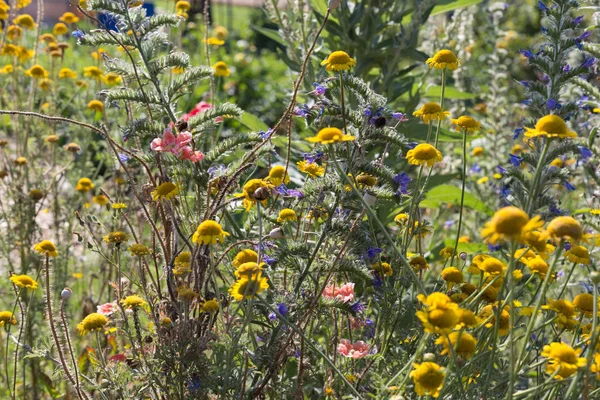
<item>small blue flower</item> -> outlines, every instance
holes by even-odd
[[[399,185],[398,191],[402,194],[407,194],[408,192],[408,186],[409,184],[412,180],[407,174],[403,172],[394,176],[393,180]]]
[[[125,163],[128,162],[129,158],[127,155],[120,153],[119,152],[118,156],[121,162]]]
[[[276,263],[277,260],[274,258],[266,254],[262,254],[261,259],[262,257],[262,261],[266,263],[267,265],[272,266]]]
[[[594,155],[592,151],[588,148],[583,146],[578,146],[579,150],[582,160],[585,161]]]
[[[576,40],[580,42],[585,40],[589,38],[591,35],[591,31],[587,31],[583,33],[583,34],[576,38]]]
[[[392,117],[400,122],[404,122],[408,120],[408,119],[404,113],[398,112],[394,112],[390,115],[392,115]]]
[[[218,164],[210,167],[207,171],[208,172],[210,177],[213,178],[219,175],[226,170],[226,166],[222,164]]]
[[[314,92],[319,96],[323,95],[326,93],[327,87],[324,86],[319,84],[319,83],[316,82],[312,84],[315,87],[315,91]]]
[[[565,274],[564,270],[561,270],[557,272],[556,277],[557,279],[561,279]]]
[[[499,165],[498,164],[497,168],[501,174],[506,174],[507,172],[507,170],[503,167]]]
[[[368,118],[372,116],[372,110],[370,108],[366,108],[364,111],[364,112],[365,117],[369,117]]]
[[[277,305],[277,309],[280,315],[285,316],[283,317],[287,316],[288,312],[288,309],[285,303],[281,303]]]
[[[577,17],[572,21],[572,25],[576,26],[580,24],[583,21],[584,17],[583,15]]]
[[[368,338],[373,338],[375,334],[375,325],[374,321],[368,318],[365,321],[364,331],[364,335]]]
[[[448,220],[444,222],[444,227],[445,229],[449,229],[453,226],[455,221],[453,220]]]
[[[489,250],[489,252],[492,252],[499,251],[501,247],[500,245],[494,245],[488,244],[487,246]]]
[[[583,291],[590,294],[593,293],[594,289],[594,287],[589,280],[587,281],[580,281],[580,283],[583,289]]]
[[[565,181],[564,184],[565,188],[569,191],[574,191],[576,188],[571,184],[567,181]]]
[[[564,244],[564,248],[566,251],[570,250],[572,246],[570,242],[565,242]]]
[[[530,87],[530,82],[525,80],[519,82],[522,86],[526,87]]]
[[[474,163],[471,168],[471,172],[475,173],[479,173],[482,169],[480,165],[478,163]]]
[[[529,50],[521,50],[521,52],[520,53],[527,58],[530,59],[534,57],[534,54]]]
[[[269,313],[268,317],[270,321],[273,321],[277,319],[277,315],[273,312]]]
[[[72,32],[72,36],[78,39],[82,39],[86,34],[81,30],[78,29]]]
[[[549,8],[540,0],[538,0],[538,7],[543,11],[547,11],[545,12],[549,11]]]
[[[188,384],[188,389],[193,392],[197,391],[201,388],[200,379],[196,377],[195,377],[190,380]]]
[[[549,110],[554,110],[557,106],[558,104],[556,100],[552,99],[548,99],[546,103],[547,106]]]
[[[296,114],[297,116],[306,117],[310,114],[310,109],[306,104],[302,104],[296,111]]]
[[[593,66],[595,64],[596,60],[594,57],[586,57],[584,61],[581,66],[583,68],[589,68]]]
[[[295,197],[299,199],[301,199],[305,196],[304,195],[300,190],[293,189],[289,189],[288,191],[288,195],[291,197]]]
[[[357,314],[365,310],[366,308],[362,303],[358,302],[357,302],[350,306],[353,313]]]
[[[378,255],[384,251],[380,248],[379,248],[368,246],[365,255],[363,255],[363,259],[365,259],[369,262],[371,263],[375,261],[378,257]]]
[[[269,128],[266,132],[262,130],[259,131],[259,136],[260,136],[262,140],[266,140],[271,134],[272,133],[272,129]]]
[[[323,156],[324,153],[322,151],[318,151],[314,153],[303,153],[304,160],[308,162],[308,163],[312,163],[319,162]]]
[[[417,142],[411,142],[407,144],[407,147],[410,149],[414,149],[418,144]]]
[[[524,128],[520,127],[522,128],[516,128],[514,131],[513,140],[519,139],[517,138],[525,131]]]
[[[563,67],[562,71],[563,69],[563,72],[568,73],[571,69],[570,65],[568,64],[567,64]]]
[[[512,154],[509,154],[510,162],[514,167],[520,167],[520,166],[522,162],[523,158]]]

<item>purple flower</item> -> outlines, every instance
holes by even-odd
[[[510,162],[514,167],[520,167],[521,163],[523,159],[521,157],[511,154],[509,154]]]
[[[578,25],[583,21],[584,17],[583,15],[576,17],[572,22],[572,23],[574,26]]]
[[[128,162],[129,158],[127,155],[120,153],[119,152],[118,156],[121,162],[125,163]]]
[[[574,191],[576,188],[571,184],[567,181],[565,181],[564,184],[565,188],[569,191]]]
[[[372,112],[370,108],[366,108],[364,111],[365,118],[366,117],[370,117],[372,116]]]
[[[295,198],[301,199],[305,196],[304,195],[300,190],[293,189],[289,189],[288,192],[288,196],[293,197],[297,197]]]
[[[562,276],[563,278],[565,273],[564,270],[561,270],[557,272],[556,276],[557,280],[562,278]]]
[[[269,128],[266,132],[262,130],[259,131],[259,136],[260,136],[262,140],[266,140],[271,134],[272,133],[272,129]]]
[[[530,87],[530,82],[525,80],[519,82],[522,86],[526,87]]]
[[[568,64],[567,64],[563,67],[562,71],[563,69],[563,72],[568,73],[571,69],[570,65]]]
[[[584,292],[589,293],[593,293],[594,287],[591,283],[591,281],[587,280],[589,281],[580,281],[580,283],[582,287]],[[566,245],[565,248],[566,250]]]
[[[494,245],[488,244],[487,247],[488,245],[489,252],[499,251],[501,247],[500,245]]]
[[[407,147],[410,149],[414,149],[418,144],[417,142],[411,142],[407,144]]]
[[[296,111],[296,114],[297,116],[306,117],[310,114],[310,109],[306,104],[302,104]]]
[[[72,36],[78,39],[82,39],[86,34],[82,31],[78,29],[72,32]]]
[[[319,96],[323,95],[326,93],[327,87],[324,86],[319,84],[319,83],[316,82],[312,84],[315,88],[315,94]]]
[[[553,99],[548,99],[546,103],[547,106],[549,110],[553,110],[557,107],[558,103]]]
[[[392,115],[392,117],[400,122],[404,122],[408,120],[408,119],[404,113],[398,112],[393,112]]]
[[[506,174],[507,172],[507,170],[503,167],[499,165],[498,164],[497,168],[501,174]]]
[[[378,257],[379,254],[382,253],[382,249],[380,248],[373,247],[369,246],[366,251],[365,255],[363,255],[363,258],[367,260],[367,261],[371,263],[375,261]]]
[[[268,317],[270,321],[273,321],[277,319],[277,315],[273,312],[269,313]]]
[[[587,31],[583,33],[583,34],[576,38],[577,41],[581,42],[587,39],[591,36],[591,31]]]
[[[366,308],[362,303],[358,302],[357,302],[350,306],[353,313],[357,314],[365,310]]]
[[[277,309],[280,315],[285,316],[283,317],[287,316],[288,312],[288,309],[285,303],[281,303],[277,305]]]
[[[581,155],[582,160],[585,161],[589,158],[593,156],[593,152],[588,148],[583,146],[579,146],[579,151]]]
[[[319,151],[315,152],[317,153],[303,153],[304,160],[311,164],[320,161],[323,155],[323,152]]]
[[[373,338],[375,334],[375,326],[374,321],[369,318],[365,319],[364,334],[367,338]]]
[[[408,186],[409,184],[412,180],[407,174],[403,172],[394,176],[393,180],[399,185],[399,187],[398,191],[402,194],[407,194],[408,192]]]
[[[200,379],[196,377],[193,378],[193,379],[188,382],[188,389],[193,392],[198,391],[200,388]]]
[[[471,172],[475,173],[479,173],[480,172],[482,168],[481,167],[478,163],[474,163],[471,168]]]
[[[583,68],[589,68],[593,66],[595,64],[596,60],[594,57],[586,57],[584,61],[581,66]]]
[[[540,0],[538,0],[538,7],[543,11],[547,11],[545,12],[549,11],[549,8]]]
[[[274,258],[266,254],[262,254],[261,259],[262,257],[262,261],[266,263],[267,265],[272,266],[276,263],[277,260]]]
[[[522,127],[520,128],[516,128],[514,131],[513,140],[515,140],[524,132],[524,128]]]
[[[261,241],[263,242],[256,245],[255,244],[255,249],[257,249],[258,251],[259,247],[261,251],[264,251],[275,247],[274,243],[270,241]]]
[[[219,164],[212,166],[206,171],[208,172],[210,177],[213,178],[218,175],[220,175],[220,173],[226,170],[226,166],[222,164]]]

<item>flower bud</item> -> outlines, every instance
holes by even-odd
[[[435,361],[435,354],[433,353],[427,353],[423,354],[423,361],[427,361],[431,362]]]
[[[61,299],[66,300],[70,299],[70,298],[72,295],[72,290],[69,288],[64,288],[61,293]]]
[[[328,3],[328,8],[331,12],[332,11],[337,8],[340,4],[341,0],[329,0]]]
[[[595,285],[599,285],[600,283],[600,272],[598,271],[592,271],[590,274],[590,279]]]
[[[459,254],[459,258],[462,260],[466,260],[467,258],[467,254],[466,252],[462,252]]]
[[[261,187],[257,189],[256,189],[253,194],[254,198],[258,201],[262,201],[268,199],[270,196],[270,190],[266,187]]]
[[[366,190],[363,196],[363,199],[367,205],[372,206],[376,203],[377,199],[375,193],[369,190]]]
[[[270,231],[269,236],[270,238],[275,239],[281,239],[285,237],[285,235],[282,229],[278,227]]]

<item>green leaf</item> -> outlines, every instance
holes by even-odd
[[[444,185],[436,186],[427,193],[425,199],[420,204],[421,207],[430,208],[440,208],[443,204],[460,205],[461,194],[461,190],[459,187],[448,184]],[[493,210],[483,202],[469,192],[465,192],[464,203],[464,207],[472,209],[489,215],[493,215]]]
[[[457,249],[457,253],[465,252],[469,254],[476,254],[486,252],[489,250],[486,244],[482,243],[459,243]],[[455,239],[449,239],[444,240],[444,246],[454,247]]]
[[[415,119],[412,119],[399,127],[399,131],[406,136],[405,137],[414,141],[424,142],[427,137],[428,129],[427,125],[419,122]],[[462,133],[453,131],[444,128],[440,128],[439,142],[462,142]],[[469,142],[482,136],[478,135],[467,135],[467,141]],[[432,129],[431,139],[432,141],[435,136],[437,125],[434,120],[434,125]]]
[[[449,99],[466,100],[475,98],[475,94],[460,91],[454,87],[445,87],[445,98]],[[441,97],[441,86],[430,86],[427,90],[423,97],[435,98],[438,99]]]
[[[251,130],[257,132],[261,130],[265,132],[268,131],[269,127],[256,116],[245,111],[241,118],[241,123]]]
[[[437,5],[432,9],[430,16],[433,16],[448,12],[456,9],[470,6],[478,4],[484,1],[482,0],[439,0]],[[412,13],[403,17],[401,23],[404,25],[410,22],[412,18]]]
[[[251,25],[251,28],[269,38],[284,46],[287,46],[287,44],[281,36],[277,30],[265,28],[253,25]]]

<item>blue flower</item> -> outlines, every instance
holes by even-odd
[[[277,316],[274,312],[270,312],[268,316],[269,320],[272,321],[276,320],[277,318]]]
[[[326,93],[327,87],[324,86],[319,84],[319,83],[316,82],[312,84],[315,88],[315,90],[314,92],[319,96],[320,96]]]
[[[587,31],[583,33],[583,34],[576,38],[576,40],[580,42],[587,39],[591,36],[591,31]]]
[[[444,227],[445,229],[449,229],[453,226],[455,221],[453,220],[447,220],[446,222],[445,220]]]
[[[513,140],[515,140],[525,131],[524,128],[520,127],[522,128],[516,128],[514,131]]]
[[[219,175],[226,170],[226,166],[222,164],[218,164],[213,166],[212,166],[206,171],[208,172],[210,177],[213,178],[218,175]]]
[[[587,161],[586,160],[594,155],[592,151],[588,148],[583,146],[578,146],[581,157],[583,161]]]
[[[591,294],[594,290],[594,286],[592,285],[590,280],[588,278],[588,281],[580,281],[580,283],[582,287],[584,292]]]
[[[418,144],[417,142],[411,142],[407,144],[407,147],[410,149],[414,149]]]
[[[306,104],[302,104],[296,111],[296,114],[297,116],[306,117],[310,114],[310,109]]]
[[[281,303],[277,305],[277,309],[280,315],[285,316],[283,317],[287,316],[288,312],[288,309],[285,303]]]
[[[521,50],[521,52],[520,53],[527,58],[530,59],[534,57],[534,54],[529,50]]]
[[[193,392],[198,391],[200,388],[200,379],[196,377],[195,377],[191,379],[188,384],[188,389]]]
[[[489,252],[499,251],[501,247],[500,245],[494,245],[488,244],[487,246],[489,250]]]
[[[540,0],[538,0],[538,7],[543,11],[547,11],[545,12],[549,11],[549,8]]]
[[[593,66],[595,64],[596,60],[594,57],[586,57],[584,61],[581,66],[583,68],[589,68]]]
[[[554,110],[557,106],[558,104],[556,100],[550,98],[550,99],[547,100],[546,104],[549,110]]]
[[[574,25],[574,26],[578,25],[583,21],[584,17],[583,15],[577,17],[572,21],[572,25]]]
[[[568,73],[571,69],[570,65],[568,64],[567,64],[563,67],[562,71],[563,69],[563,72]]]
[[[571,249],[571,247],[572,247],[570,242],[565,242],[564,245],[564,249],[567,251]]]
[[[312,163],[319,162],[323,156],[324,153],[320,151],[318,151],[314,153],[303,153],[304,160],[308,162],[308,163]]]
[[[378,255],[384,251],[380,248],[379,248],[368,246],[365,255],[363,255],[363,259],[365,259],[369,262],[371,263],[375,261],[378,257]]]
[[[272,129],[269,128],[266,132],[262,130],[259,131],[259,136],[260,136],[262,140],[266,140],[271,134],[272,133]]]
[[[562,210],[554,204],[550,204],[549,209],[549,211],[553,214],[559,216],[568,214],[566,212]]]
[[[412,180],[407,174],[403,172],[394,176],[393,180],[399,185],[399,189],[398,190],[400,194],[407,194],[408,192],[408,186],[409,184]]]
[[[373,338],[375,334],[375,325],[374,321],[368,318],[365,321],[364,331],[364,335],[368,338]]]
[[[362,303],[358,302],[357,302],[350,306],[353,313],[357,314],[365,310],[366,308]]]
[[[365,118],[366,117],[371,117],[372,115],[372,110],[370,108],[366,108],[364,111]]]
[[[295,197],[299,199],[303,198],[304,196],[304,194],[299,190],[294,189],[290,189],[289,191],[288,189],[288,195],[291,197]]]
[[[81,30],[78,29],[72,32],[72,36],[78,39],[82,39],[86,34]]]
[[[530,82],[525,80],[519,82],[522,86],[526,87],[530,87]]]
[[[403,122],[408,120],[408,119],[404,113],[398,112],[394,112],[390,115],[392,115],[392,117],[400,122]]]
[[[266,263],[267,265],[272,266],[276,263],[277,260],[274,258],[266,254],[262,254],[261,259],[262,257],[262,261]]]
[[[503,167],[499,165],[498,164],[497,168],[501,174],[506,174],[507,172],[507,170]]]
[[[514,167],[520,167],[520,166],[522,162],[523,158],[512,154],[509,154],[510,162]]]
[[[129,159],[130,158],[126,155],[121,153],[119,153],[118,156],[121,162],[126,163]]]
[[[481,167],[478,163],[474,163],[471,168],[471,172],[475,173],[479,173],[480,172],[482,168]]]
[[[565,181],[564,184],[565,188],[569,191],[574,191],[576,188],[571,184],[567,181]]]

